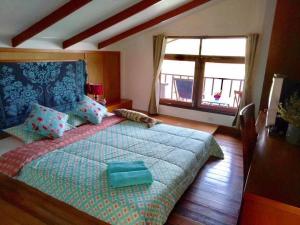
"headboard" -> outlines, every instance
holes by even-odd
[[[85,85],[87,77],[86,66],[84,60],[79,60],[77,61],[57,61],[21,62],[0,62],[0,129],[4,129],[24,122],[30,111],[32,103],[37,102],[42,105],[53,108],[59,111],[64,112],[70,111],[82,97],[85,92]]]

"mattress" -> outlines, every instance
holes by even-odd
[[[211,134],[195,130],[163,124],[158,124],[151,128],[147,128],[144,124],[130,121],[124,121],[96,133],[88,137],[53,151],[25,165],[16,178],[97,218],[112,224],[164,224],[177,201],[194,179],[200,169],[210,156],[223,157],[222,151]],[[115,161],[133,161],[142,159],[151,172],[155,181],[150,185],[140,185],[118,188],[112,188],[108,185],[106,171],[107,163]]]

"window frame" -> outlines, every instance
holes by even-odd
[[[161,98],[159,100],[159,104],[164,105],[195,110],[221,114],[228,115],[235,115],[237,111],[237,108],[208,105],[201,104],[202,94],[203,89],[204,71],[206,62],[220,63],[224,63],[245,64],[245,57],[237,56],[217,56],[201,55],[202,41],[204,39],[212,39],[239,38],[243,38],[247,39],[247,36],[243,35],[236,35],[232,36],[187,36],[168,36],[165,38],[190,39],[200,39],[199,55],[174,54],[164,54],[164,60],[189,61],[195,61],[194,79],[193,94],[192,99],[192,103],[188,102],[179,101],[171,99]]]

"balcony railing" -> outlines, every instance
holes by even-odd
[[[234,79],[218,77],[204,77],[203,82],[203,87],[202,98],[201,100],[202,104],[207,104],[218,105],[228,107],[232,107],[236,108],[238,106],[239,102],[242,92],[244,83],[244,79]],[[160,78],[160,99],[168,99],[172,100],[185,102],[189,103],[192,102],[192,86],[193,86],[194,76],[188,75],[171,74],[161,73]],[[216,92],[221,92],[221,97],[219,100],[215,100],[213,96]],[[189,93],[184,93],[184,91],[187,92],[187,91],[191,92],[187,95]],[[188,98],[185,96],[191,96]]]

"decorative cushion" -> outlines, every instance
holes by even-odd
[[[20,125],[5,129],[3,131],[21,140],[26,144],[32,143],[32,142],[43,139],[45,137],[34,132],[29,131],[25,130],[25,128],[24,124],[22,124]]]
[[[103,117],[106,116],[107,112],[107,111],[106,107],[98,103],[87,96],[84,96],[83,100],[79,102],[76,109],[72,112],[80,117],[87,120],[94,124],[98,124],[101,123]]]
[[[24,124],[26,130],[31,131],[39,134],[45,136],[52,138],[57,138],[62,136],[64,132],[67,128],[67,123],[68,115],[54,110],[50,108],[42,106],[38,104],[34,104],[28,118],[26,119]]]
[[[155,119],[146,115],[146,114],[139,112],[131,110],[125,109],[117,109],[113,111],[115,112],[114,113],[119,116],[126,118],[133,121],[146,123],[149,126],[147,127],[151,127],[158,123],[161,123],[161,121]]]
[[[68,122],[67,120],[68,124],[69,124],[74,127],[80,126],[81,125],[87,123],[87,120],[84,119],[79,116],[76,115],[72,113],[68,113]]]

